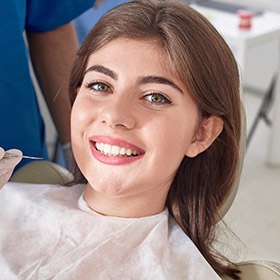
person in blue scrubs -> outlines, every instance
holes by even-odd
[[[68,99],[67,78],[69,69],[75,54],[77,45],[74,29],[70,21],[94,5],[95,0],[62,0],[58,1],[50,0],[34,0],[24,1],[11,0],[0,2],[0,124],[0,144],[5,150],[15,148],[22,150],[24,154],[48,159],[45,137],[45,131],[29,69],[29,61],[31,61],[39,84],[57,129],[60,143],[67,144],[70,140],[70,130],[69,126],[70,116],[70,105]],[[23,160],[17,168],[28,162],[28,160]]]

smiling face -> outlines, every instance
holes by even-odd
[[[140,197],[157,204],[164,206],[166,196],[177,169],[185,155],[194,156],[203,150],[198,150],[197,137],[200,124],[198,110],[187,89],[171,72],[172,67],[167,55],[155,42],[118,39],[107,44],[90,56],[82,84],[78,91],[72,110],[72,146],[77,163],[88,182],[85,198],[89,200],[96,194],[108,197],[136,200]]]

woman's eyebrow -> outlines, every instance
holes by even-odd
[[[85,71],[84,76],[89,72],[93,71],[101,73],[106,75],[110,77],[115,80],[117,80],[118,76],[117,73],[110,69],[104,66],[100,65],[94,65],[90,67]]]
[[[178,86],[172,81],[164,77],[158,76],[151,76],[153,75],[149,76],[139,77],[137,82],[139,85],[148,84],[154,83],[168,85],[179,91],[183,94],[183,92],[180,88],[179,86]],[[92,71],[98,72],[106,75],[110,77],[115,80],[119,79],[118,78],[118,74],[114,71],[104,66],[100,65],[94,65],[90,67],[85,71],[85,74]]]
[[[178,86],[172,81],[164,77],[158,76],[145,76],[138,79],[138,83],[139,85],[146,84],[154,83],[168,85],[179,91],[183,94],[183,92],[180,88],[179,86]]]

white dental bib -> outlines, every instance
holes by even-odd
[[[209,265],[192,242],[170,216],[167,209],[158,215],[140,218],[121,218],[98,215],[88,207],[82,196],[85,186],[79,185],[68,187],[49,185],[40,185],[9,183],[0,192],[0,279],[55,279],[59,280],[82,279],[127,279],[139,280],[156,279],[198,279],[221,279]]]

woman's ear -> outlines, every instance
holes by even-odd
[[[206,118],[201,122],[196,134],[193,139],[192,143],[190,145],[187,149],[186,156],[190,157],[194,157],[198,155],[200,153],[204,151],[212,144],[222,131],[223,129],[223,120],[219,117],[215,116],[211,116],[207,118]]]

